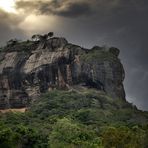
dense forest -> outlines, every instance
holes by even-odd
[[[148,113],[137,110],[137,108],[131,104],[121,101],[121,99],[113,99],[108,96],[103,92],[99,92],[93,89],[86,90],[80,90],[82,91],[75,90],[71,90],[67,91],[55,90],[45,94],[28,108],[25,113],[15,112],[0,113],[0,147],[3,148],[148,148],[148,126],[147,122],[148,118]]]

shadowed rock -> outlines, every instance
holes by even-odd
[[[87,87],[94,88],[104,91],[111,96],[115,98],[120,98],[125,100],[125,94],[123,86],[124,75],[124,71],[123,67],[118,58],[119,52],[118,48],[111,48],[108,50],[97,46],[90,50],[68,43],[66,39],[62,38],[52,38],[44,42],[32,42],[27,45],[24,43],[23,45],[19,44],[14,46],[8,50],[0,52],[0,108],[17,108],[24,107],[28,105],[30,101],[32,101],[40,96],[40,94],[51,90],[55,88],[64,89],[69,89],[73,86],[82,84]]]

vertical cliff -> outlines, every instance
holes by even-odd
[[[111,48],[107,49],[102,47],[95,46],[94,48],[90,49],[85,49],[79,46],[70,43],[64,38],[56,38],[54,37],[43,42],[41,41],[32,41],[28,42],[18,43],[12,46],[6,46],[4,50],[0,52],[0,109],[9,108],[18,108],[27,106],[30,101],[36,99],[40,94],[51,90],[55,88],[64,89],[69,89],[76,85],[80,85],[84,87],[93,88],[106,92],[109,95],[114,98],[120,98],[125,100],[125,94],[123,84],[124,76],[125,76],[123,67],[118,57],[120,51],[116,48]]]

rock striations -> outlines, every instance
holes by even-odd
[[[37,98],[40,94],[51,90],[56,88],[63,89],[70,89],[76,85],[80,85],[86,87],[94,88],[105,92],[109,95],[114,98],[120,98],[125,100],[125,94],[123,86],[124,74],[124,70],[122,65],[118,57],[120,51],[116,48],[110,48],[100,47],[96,46],[91,49],[85,49],[79,46],[70,43],[64,38],[60,38],[54,37],[44,41],[29,41],[18,43],[12,46],[6,46],[4,50],[0,52],[0,109],[11,108],[19,108],[27,106],[29,102]]]

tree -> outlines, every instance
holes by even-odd
[[[48,35],[46,34],[40,36],[40,41],[46,41],[48,39]]]
[[[55,34],[53,32],[49,32],[48,34],[41,35],[37,34],[33,35],[32,38],[33,41],[41,41],[42,42],[47,40],[53,36]]]
[[[27,127],[27,126],[20,125],[16,127],[15,132],[16,132],[18,136],[17,141],[19,141],[19,143],[18,144],[25,148],[34,148],[43,147],[47,147],[47,136],[37,132],[35,129]]]
[[[65,118],[58,120],[54,127],[53,126],[53,131],[51,133],[49,137],[49,145],[52,147],[56,147],[67,148],[72,147],[91,148],[102,148],[102,143],[100,138],[96,136],[96,134],[91,130],[86,128],[85,126],[81,125],[80,125],[69,119]]]
[[[112,47],[110,49],[109,47],[109,52],[116,56],[117,58],[119,56],[120,50],[118,48]]]
[[[16,39],[11,39],[7,42],[7,46],[13,46],[18,43],[18,40]]]
[[[135,127],[132,129],[127,128],[129,127],[122,126],[117,128],[115,127],[107,127],[103,133],[102,132],[103,143],[104,147],[107,148],[115,147],[118,148],[137,148],[144,147],[144,135],[145,137],[144,131],[138,128],[139,127]]]
[[[49,38],[53,37],[54,33],[53,32],[49,32],[48,35]]]
[[[41,39],[41,35],[37,34],[36,34],[32,36],[32,40],[35,41],[39,41]]]
[[[15,133],[13,133],[11,129],[6,127],[0,127],[0,147],[3,148],[15,148],[16,143],[15,142],[15,136],[16,138]]]

